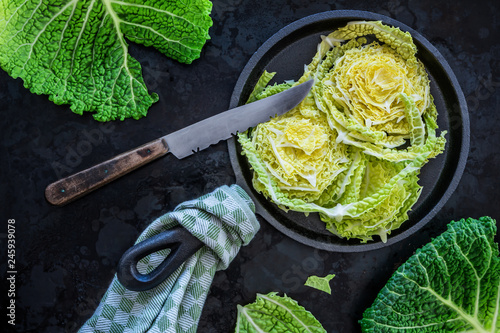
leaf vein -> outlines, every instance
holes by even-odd
[[[88,20],[89,17],[93,7],[95,0],[92,0],[89,6],[83,23],[77,38],[75,45],[73,49],[71,61],[70,70],[68,77],[73,75],[72,74],[76,52],[78,48],[81,38],[82,35],[86,27]]]
[[[193,51],[198,51],[198,50],[187,45],[182,43],[181,40],[177,40],[171,39],[164,35],[159,32],[151,27],[148,26],[121,20],[121,23],[130,25],[138,27],[143,29],[152,31],[155,34],[159,36],[168,42],[177,43],[188,49],[195,50]]]
[[[290,309],[276,301],[266,295],[262,295],[262,294],[258,296],[278,306],[280,306],[284,308],[297,322],[301,324],[304,328],[308,332],[312,333],[308,326],[295,315]]]
[[[31,58],[34,46],[40,37],[45,31],[48,26],[60,15],[69,7],[72,2],[76,2],[78,0],[71,0],[73,1],[69,2],[57,13],[47,22],[39,32],[34,39],[32,43],[29,43],[21,45],[17,48],[15,52],[17,53],[17,52],[21,46],[30,45],[30,49],[29,53],[25,62],[21,68],[22,71],[28,63]]]

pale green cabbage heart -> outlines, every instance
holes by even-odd
[[[430,81],[423,65],[416,57],[416,48],[409,33],[384,25],[380,22],[352,22],[323,38],[314,57],[298,81],[267,86],[274,74],[265,72],[249,98],[249,102],[269,96],[311,79],[315,81],[310,94],[293,110],[239,135],[238,140],[253,170],[253,187],[282,208],[306,213],[317,212],[330,232],[345,238],[358,238],[364,243],[377,235],[385,242],[388,234],[408,220],[408,213],[420,196],[421,187],[418,183],[420,169],[428,160],[441,153],[445,146],[445,131],[437,135],[437,111],[430,93]],[[374,36],[376,41],[368,42]]]
[[[446,231],[419,250],[402,265],[396,271],[378,295],[374,302],[364,313],[360,323],[364,333],[394,333],[403,332],[414,333],[437,332],[462,332],[495,333],[500,332],[500,261],[498,245],[493,241],[497,229],[495,220],[488,217],[476,219],[469,218],[450,223]]]

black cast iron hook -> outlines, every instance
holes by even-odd
[[[176,227],[149,238],[133,246],[124,253],[118,264],[117,273],[117,277],[120,283],[128,289],[134,291],[144,291],[155,287],[165,280],[169,276],[185,261],[205,244],[182,227]],[[137,263],[143,258],[153,253],[168,248],[171,250],[166,259],[151,272],[147,274],[140,273],[137,268]]]

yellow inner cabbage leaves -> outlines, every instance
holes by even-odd
[[[336,62],[335,66],[328,76],[329,80],[327,87],[331,92],[332,98],[342,106],[347,114],[361,125],[391,134],[409,135],[410,129],[404,114],[404,104],[400,96],[400,92],[412,97],[421,115],[429,105],[429,84],[427,76],[423,71],[421,66],[408,66],[403,58],[387,45],[381,45],[374,43],[364,47],[347,50],[343,56]]]

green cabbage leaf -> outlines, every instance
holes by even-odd
[[[365,311],[360,322],[363,332],[412,332],[416,333],[431,332],[468,332],[489,333],[500,332],[500,261],[498,245],[494,240],[497,229],[495,220],[487,217],[476,219],[469,218],[450,223],[446,231],[419,250],[402,265],[400,266],[380,292],[370,308]]]
[[[200,56],[201,49],[209,37],[208,31],[212,24],[210,15],[212,4],[209,0],[167,1],[109,0],[0,0],[0,65],[11,77],[23,79],[25,87],[35,94],[47,94],[50,100],[57,104],[69,104],[73,113],[93,112],[94,119],[101,121],[130,118],[138,119],[145,116],[149,107],[159,99],[157,94],[149,93],[143,78],[140,63],[129,54],[127,40],[147,46],[152,46],[171,58],[188,64]]]
[[[276,332],[305,333],[326,333],[326,331],[315,317],[308,311],[301,306],[294,300],[286,295],[282,297],[275,292],[272,292],[266,295],[258,294],[255,302],[244,306],[238,305],[238,314],[235,333],[251,333],[268,332],[272,333]]]
[[[386,26],[379,22],[352,22],[322,38],[312,61],[305,68],[303,75],[296,82],[290,81],[279,84],[268,85],[275,74],[264,72],[248,101],[266,97],[313,78],[314,84],[308,96],[294,109],[239,135],[238,140],[253,170],[253,187],[283,209],[309,213],[318,213],[329,231],[341,237],[358,239],[365,243],[377,235],[384,243],[391,231],[398,228],[409,218],[408,213],[421,195],[421,187],[418,183],[420,170],[428,161],[443,152],[446,143],[444,130],[438,136],[437,111],[430,90],[430,81],[423,65],[416,57],[416,48],[410,35],[396,28]]]

